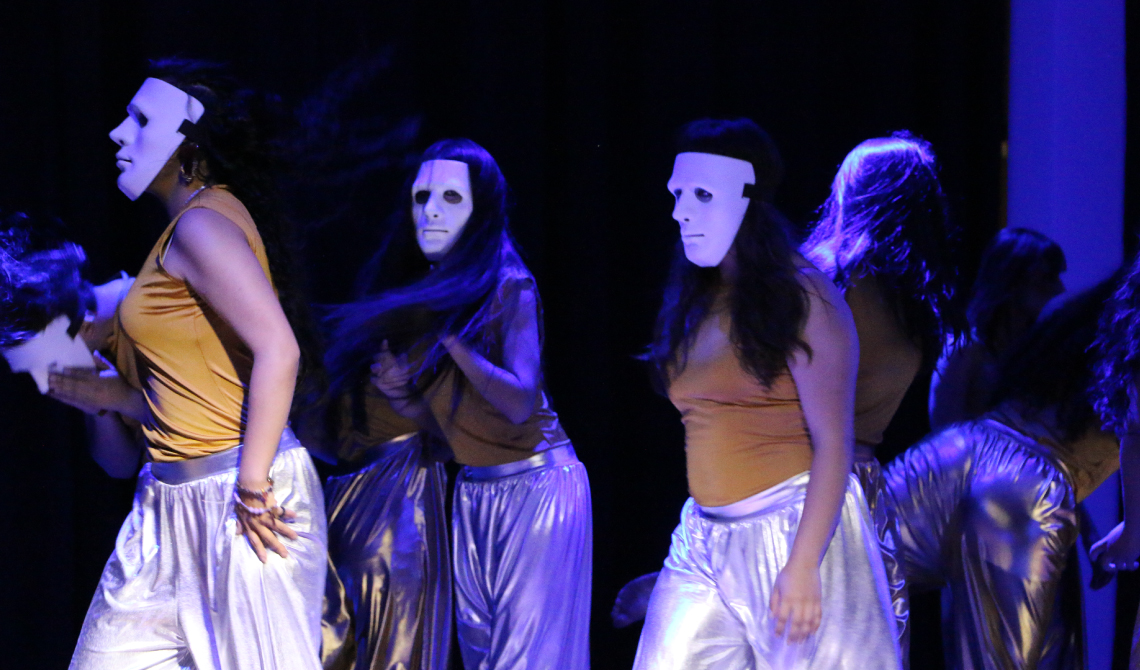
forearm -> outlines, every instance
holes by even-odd
[[[149,410],[144,393],[136,389],[131,389],[131,392],[125,395],[115,409],[115,411],[140,423],[144,423],[149,415]]]
[[[103,415],[87,415],[86,419],[90,452],[93,458],[112,478],[128,478],[134,476],[137,472],[140,460],[141,446],[132,430],[125,425],[117,413],[110,412]]]
[[[439,434],[440,430],[428,404],[422,397],[408,397],[406,398],[389,398],[389,402],[394,411],[401,416],[413,420],[422,429]]]
[[[1120,446],[1120,464],[1123,500],[1123,513],[1125,525],[1125,531],[1135,543],[1140,543],[1140,433],[1130,433],[1122,436]]]
[[[282,344],[262,353],[255,353],[248,391],[248,411],[238,475],[239,483],[260,488],[266,482],[283,431],[288,419],[299,366],[299,355],[295,342]]]
[[[826,551],[836,527],[845,497],[849,475],[853,466],[853,449],[837,440],[837,444],[826,446],[815,444],[810,477],[807,488],[803,511],[789,558],[789,562],[803,561],[813,566],[818,566]]]
[[[509,419],[516,424],[525,421],[534,411],[537,390],[522,383],[518,377],[507,370],[493,364],[483,356],[456,340],[452,340],[447,343],[448,350],[457,365],[478,392]]]

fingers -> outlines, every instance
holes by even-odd
[[[1090,560],[1094,561],[1098,560],[1100,556],[1104,551],[1107,545],[1107,539],[1102,539],[1093,544],[1093,545],[1089,550],[1089,556]]]
[[[266,548],[284,558],[288,558],[288,551],[279,539],[273,528],[267,524],[271,523],[275,524],[275,518],[269,515],[263,515],[271,518],[263,522],[254,522],[255,529],[263,544]]]
[[[267,563],[267,553],[258,533],[252,524],[251,519],[244,519],[241,524],[243,526],[244,534],[259,560],[263,563]]]
[[[284,522],[285,511],[281,508],[276,508],[273,520],[273,530],[291,540],[297,540],[299,537],[297,533]]]
[[[783,636],[785,631],[788,620],[789,610],[781,595],[778,585],[773,590],[772,597],[770,603],[770,610],[776,620],[776,631],[778,635]]]

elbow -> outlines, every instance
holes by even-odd
[[[512,403],[510,411],[504,413],[513,425],[520,425],[524,423],[533,415],[536,405],[537,391],[529,394],[524,398],[520,398],[518,402]]]
[[[266,343],[260,350],[254,351],[254,358],[255,364],[262,363],[269,363],[272,368],[280,371],[282,375],[295,379],[300,369],[301,352],[298,343],[290,331]]]
[[[97,452],[93,454],[94,459],[107,475],[115,479],[129,479],[137,475],[138,461],[138,452],[132,452],[127,448],[123,448],[118,454],[101,454]]]

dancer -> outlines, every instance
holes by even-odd
[[[952,423],[976,417],[992,406],[1000,359],[1031,327],[1046,304],[1065,290],[1060,275],[1067,269],[1063,250],[1053,241],[1039,232],[1022,228],[1009,228],[999,232],[984,252],[967,311],[971,330],[969,342],[949,341],[938,363],[931,385],[929,403],[931,427],[936,430]]]
[[[699,120],[682,128],[669,189],[677,199],[673,215],[681,227],[681,243],[648,356],[685,421],[690,500],[686,504],[668,556],[651,598],[634,668],[899,668],[895,625],[880,555],[858,480],[851,474],[857,342],[850,312],[836,286],[794,251],[786,222],[770,203],[783,169],[770,138],[750,120]]]
[[[1092,393],[1097,411],[1107,430],[1114,431],[1120,442],[1119,457],[1123,495],[1123,520],[1090,549],[1090,558],[1108,571],[1137,570],[1140,559],[1140,406],[1137,380],[1140,369],[1137,344],[1140,340],[1140,258],[1134,262],[1106,305],[1095,343],[1095,375]],[[1140,669],[1140,617],[1134,630],[1129,665],[1133,670]]]
[[[448,551],[444,460],[450,457],[438,438],[421,430],[414,420],[399,415],[371,379],[363,378],[333,403],[330,416],[318,426],[301,424],[306,445],[327,445],[321,456],[344,472],[328,478],[324,489],[328,516],[329,553],[332,566],[327,584],[323,628],[322,660],[325,670],[378,670],[390,668],[445,670],[448,662],[451,633],[452,582]]]
[[[297,304],[270,178],[273,166],[255,95],[238,87],[216,66],[190,61],[160,60],[127,107],[128,116],[110,135],[118,145],[119,187],[131,200],[149,192],[163,203],[172,217],[119,308],[114,346],[121,379],[55,374],[51,378],[52,395],[77,406],[101,411],[105,439],[120,436],[113,448],[124,454],[138,453],[122,421],[129,417],[141,422],[150,461],[140,474],[133,508],[121,531],[82,628],[71,666],[75,669],[196,667],[202,669],[319,668],[320,604],[326,567],[325,516],[319,481],[308,455],[286,425],[301,354],[286,310],[296,318]]]
[[[936,159],[930,144],[904,131],[890,137],[869,139],[852,150],[841,164],[818,224],[800,251],[839,286],[853,315],[859,343],[859,360],[855,396],[855,472],[859,477],[875,524],[890,585],[904,663],[907,659],[909,606],[903,576],[894,557],[897,533],[874,451],[923,362],[936,360],[945,336],[957,337],[963,330],[964,316],[953,291],[952,241],[958,233],[947,216],[947,204],[938,179]],[[657,573],[639,578],[623,588],[614,610],[622,625],[642,618]]]
[[[410,188],[401,227],[392,233],[376,267],[380,268],[369,297],[338,309],[329,368],[334,389],[351,386],[371,364],[372,380],[399,413],[415,419],[421,428],[442,434],[462,468],[456,485],[453,518],[457,627],[463,662],[467,668],[588,668],[588,635],[592,540],[590,497],[586,474],[547,399],[541,375],[541,306],[533,279],[516,252],[507,225],[507,184],[492,156],[469,139],[439,141],[426,151]]]
[[[837,284],[853,314],[859,345],[859,360],[855,396],[855,468],[868,503],[881,546],[899,630],[900,645],[906,665],[909,645],[909,603],[904,576],[895,558],[897,531],[875,450],[924,361],[936,361],[943,341],[963,335],[965,317],[952,287],[956,273],[952,253],[957,231],[948,218],[946,199],[938,179],[936,158],[929,143],[904,131],[887,138],[874,138],[861,143],[846,156],[833,182],[831,195],[822,208],[822,217],[801,250],[808,259]]]
[[[948,667],[970,669],[1021,669],[1065,667],[1067,650],[1064,627],[1055,612],[1063,570],[1078,533],[1077,505],[1118,468],[1115,438],[1103,432],[1085,393],[1091,378],[1088,349],[1095,337],[1097,318],[1113,286],[1107,282],[1066,302],[1030,332],[1003,365],[995,389],[997,408],[975,419],[951,425],[909,449],[885,469],[888,491],[896,507],[900,542],[897,553],[913,592],[949,585],[950,618],[944,645]]]

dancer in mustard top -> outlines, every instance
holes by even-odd
[[[407,216],[389,236],[368,296],[337,310],[329,367],[334,389],[352,386],[370,369],[372,383],[386,396],[395,410],[445,439],[461,468],[453,501],[453,559],[458,637],[466,668],[536,668],[585,669],[589,661],[589,610],[592,564],[592,521],[588,478],[546,397],[541,370],[542,318],[535,282],[513,246],[507,223],[507,184],[492,156],[469,139],[439,141],[426,151],[408,191]]]
[[[302,353],[294,332],[299,312],[270,178],[272,166],[255,95],[238,87],[216,66],[188,61],[162,61],[128,105],[128,118],[110,134],[119,147],[120,189],[133,200],[146,191],[159,199],[172,217],[119,308],[114,346],[120,378],[60,373],[52,376],[53,396],[100,413],[101,436],[126,460],[137,462],[137,451],[123,421],[141,422],[150,461],[140,474],[133,510],[123,526],[84,623],[71,666],[80,669],[196,667],[200,669],[319,668],[320,605],[326,567],[325,514],[319,481],[310,459],[286,425]]]
[[[899,654],[884,569],[864,498],[852,468],[854,396],[858,349],[852,316],[836,286],[794,251],[786,222],[770,202],[783,171],[773,143],[753,121],[732,121],[697,120],[681,130],[670,188],[676,200],[673,216],[680,223],[681,243],[649,355],[685,425],[690,500],[685,506],[670,551],[651,598],[634,668],[899,668]]]

